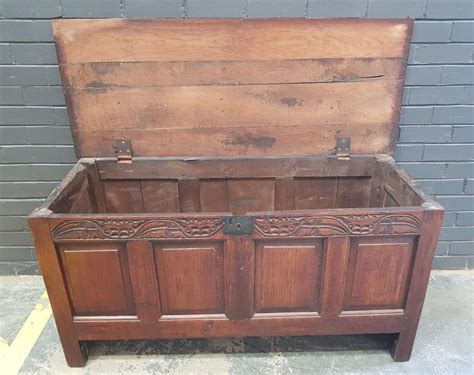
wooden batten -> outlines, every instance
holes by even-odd
[[[337,136],[350,137],[353,153],[392,153],[396,139],[408,48],[413,22],[409,20],[308,20],[302,19],[266,20],[53,20],[53,26],[59,61],[78,157],[114,156],[114,147],[117,139],[131,139],[134,157],[170,156],[277,156],[334,154]]]

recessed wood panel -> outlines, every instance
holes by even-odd
[[[204,212],[228,212],[229,208],[227,186],[227,180],[223,179],[214,179],[210,180],[200,180],[200,189],[201,211]]]
[[[176,180],[144,180],[140,181],[143,197],[143,201],[145,212],[154,212],[171,213],[180,211],[179,204],[179,200],[178,185]]]
[[[309,241],[296,241],[266,242],[258,243],[256,249],[255,274],[255,312],[318,311],[322,272],[322,241],[317,240]]]
[[[221,243],[195,244],[190,243],[177,245],[155,244],[155,257],[158,276],[162,310],[162,314],[188,314],[211,313],[222,313],[224,309],[224,275],[223,252]]]
[[[351,247],[345,290],[344,303],[344,310],[355,310],[403,308],[413,261],[415,239],[411,237],[390,238],[384,237],[376,238],[361,238],[355,240]]]
[[[229,209],[233,214],[240,215],[248,212],[263,211],[269,211],[274,210],[275,182],[273,179],[229,179],[227,184],[228,188]]]
[[[60,249],[63,269],[71,303],[76,315],[125,315],[133,313],[133,305],[131,301],[130,278],[126,261],[126,254],[121,246],[87,245],[78,245],[77,247],[71,246],[66,246]]]
[[[105,205],[108,213],[137,213],[144,212],[144,207],[140,181],[134,180],[115,180],[117,181],[108,180],[102,182]]]
[[[337,178],[300,178],[295,180],[295,209],[312,209],[335,208],[336,203],[337,185]]]
[[[349,208],[368,207],[371,187],[371,178],[363,177],[339,177],[337,183],[337,189],[336,208]]]

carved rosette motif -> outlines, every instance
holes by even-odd
[[[384,234],[416,234],[421,232],[421,221],[415,216],[407,214],[372,214],[370,215],[332,216],[315,216],[261,217],[255,218],[254,224],[256,232],[264,237],[288,237],[293,236],[297,237],[314,236],[355,235]]]
[[[143,220],[83,220],[67,221],[60,224],[54,228],[53,233],[54,238],[58,240],[73,239],[168,239],[191,238],[206,238],[211,237],[219,232],[223,227],[224,223],[222,218],[190,218],[188,219],[165,219]]]

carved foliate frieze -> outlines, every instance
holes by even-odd
[[[416,234],[421,232],[421,223],[420,219],[413,215],[405,214],[372,214],[368,215],[332,216],[299,216],[277,217],[259,217],[255,218],[255,231],[264,237],[289,237],[293,236],[297,237],[314,236],[355,235],[384,234]]]
[[[255,216],[253,223],[256,237],[322,237],[340,235],[372,235],[395,234],[418,234],[421,230],[421,222],[418,217],[408,214],[370,214],[366,215],[282,216]],[[224,218],[201,218],[169,219],[135,220],[77,220],[65,221],[54,228],[53,233],[54,238],[58,240],[93,239],[195,239],[212,237],[223,232]]]
[[[208,238],[213,236],[222,230],[224,224],[222,218],[190,218],[188,219],[164,219],[142,220],[83,220],[65,221],[54,228],[53,233],[54,238],[59,240],[70,239],[165,239],[194,238]]]

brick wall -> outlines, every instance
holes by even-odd
[[[398,18],[412,17],[417,19],[410,54],[400,128],[400,138],[396,157],[400,164],[431,194],[447,208],[447,212],[433,268],[462,269],[474,266],[474,164],[473,160],[474,126],[473,100],[474,84],[474,8],[472,0],[0,0],[0,274],[27,274],[37,272],[31,237],[26,225],[25,216],[36,207],[75,162],[71,136],[59,78],[49,19],[61,17],[71,18],[78,17],[190,17],[307,17],[311,18],[340,17]]]

